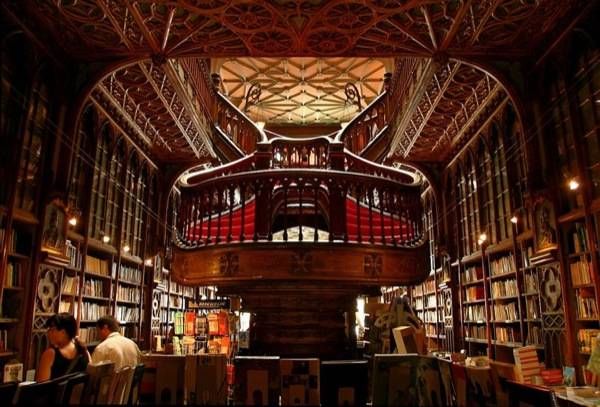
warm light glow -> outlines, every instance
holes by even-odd
[[[129,245],[125,244],[127,245],[123,246],[123,251],[124,253],[128,253],[130,250],[130,249]]]
[[[104,235],[102,239],[103,242],[105,243],[109,243],[110,241],[110,237],[108,235]]]
[[[487,234],[485,233],[481,233],[478,240],[478,244],[481,245],[487,241]]]
[[[153,259],[151,258],[149,258],[145,260],[145,265],[149,266],[153,266]]]
[[[512,216],[510,220],[513,224],[517,224],[518,223],[518,219],[517,216]]]
[[[77,224],[77,217],[73,216],[74,217],[71,217],[68,221],[69,224],[73,226],[76,226]]]
[[[263,130],[265,126],[265,122],[261,121],[257,121],[259,122],[256,122],[257,127],[262,130]]]
[[[570,180],[568,184],[570,190],[577,190],[579,187],[579,183],[576,178],[574,178]]]

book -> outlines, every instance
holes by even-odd
[[[13,363],[7,363],[4,367],[3,383],[14,382],[21,382],[23,379],[23,364],[21,363],[11,362]]]

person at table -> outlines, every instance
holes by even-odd
[[[91,359],[86,347],[76,336],[77,328],[77,324],[75,319],[70,313],[60,313],[54,315],[47,320],[46,324],[49,347],[42,353],[36,375],[36,381],[40,382],[63,376],[72,373],[85,371]]]
[[[110,315],[106,315],[98,319],[96,326],[99,337],[102,342],[96,347],[92,355],[92,363],[96,364],[107,361],[115,363],[115,370],[119,370],[127,366],[134,368],[141,361],[141,353],[136,343],[120,334],[119,329],[119,321]]]

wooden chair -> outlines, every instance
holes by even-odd
[[[456,398],[456,405],[459,407],[467,407],[467,381],[466,366],[455,363],[452,363],[451,367],[453,386],[455,390]]]
[[[468,386],[467,389],[467,399],[470,405],[474,407],[488,407],[496,405],[495,391],[491,376],[491,369],[488,367],[476,367],[466,366],[466,373]]]
[[[18,383],[16,382],[7,382],[9,383],[4,383],[0,384],[0,400],[4,400],[8,402],[12,402],[12,400],[13,400],[18,387]]]
[[[509,407],[509,395],[506,386],[506,380],[515,380],[516,376],[515,368],[514,364],[507,363],[490,360],[491,375],[495,390],[497,405],[499,407]]]
[[[89,364],[87,368],[87,372],[89,375],[89,379],[82,402],[85,404],[107,404],[109,401],[111,384],[113,379],[115,364],[112,362],[105,362],[98,364]]]
[[[454,386],[452,380],[452,373],[451,368],[452,362],[448,360],[444,359],[438,359],[438,365],[441,379],[443,387],[443,400],[446,406],[450,407],[456,405],[456,396]]]
[[[34,406],[46,406],[54,404],[62,400],[62,386],[58,385],[66,380],[63,376],[58,378],[42,382],[19,385],[13,400],[13,405]]]
[[[136,366],[134,370],[131,386],[127,403],[129,406],[138,405],[139,403],[139,392],[140,386],[145,369],[145,365],[141,363]]]
[[[63,381],[58,384],[60,391],[62,400],[57,402],[57,403],[65,406],[82,404],[82,402],[89,379],[89,374],[85,372],[79,372],[64,377]]]
[[[128,400],[134,373],[136,369],[126,366],[118,371],[113,375],[113,379],[111,384],[110,395],[108,402],[108,404],[112,404],[121,405],[126,404]]]
[[[550,407],[557,406],[557,401],[554,392],[547,388],[529,384],[521,383],[510,380],[506,380],[506,387],[509,397],[509,407],[527,407],[546,406]]]

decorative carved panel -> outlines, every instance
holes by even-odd
[[[238,254],[235,254],[230,252],[220,256],[219,261],[219,266],[220,274],[226,276],[231,276],[235,274],[239,271],[239,258]]]
[[[566,325],[563,301],[563,294],[560,281],[560,267],[559,263],[554,263],[543,266],[539,268],[540,287],[540,295],[542,304],[542,318],[543,340],[547,357],[546,362],[546,366],[551,367],[559,367],[564,365],[565,332]]]
[[[298,251],[292,255],[292,266],[290,270],[291,274],[308,274],[312,272],[312,268],[313,258],[312,254],[307,251]]]
[[[368,254],[364,256],[364,260],[363,264],[364,272],[371,277],[376,277],[380,275],[382,271],[382,266],[383,260],[381,255],[377,254]]]

